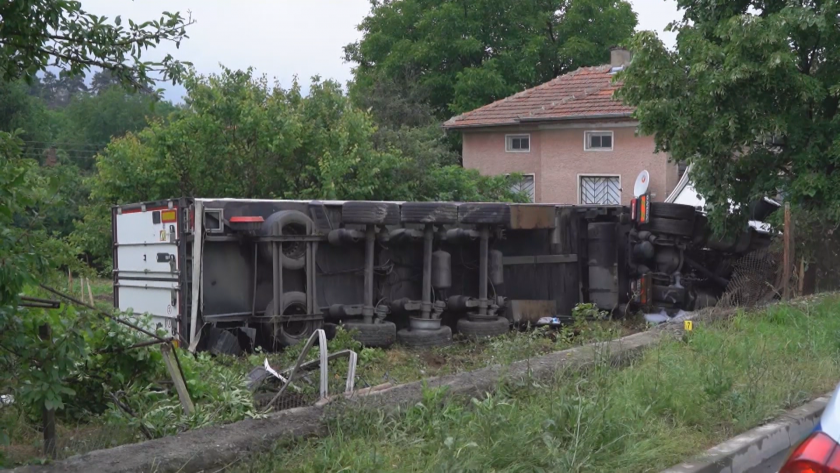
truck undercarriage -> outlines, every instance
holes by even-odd
[[[506,333],[512,324],[533,324],[542,318],[570,314],[577,304],[590,302],[616,316],[635,310],[695,310],[715,303],[727,286],[735,259],[769,244],[770,236],[750,228],[737,237],[724,240],[712,237],[704,216],[692,207],[636,199],[631,206],[579,206],[528,204],[431,202],[305,201],[184,198],[114,207],[113,212],[115,306],[151,314],[154,323],[194,348],[234,354],[258,346],[273,350],[299,342],[325,324],[344,324],[364,345],[386,347],[396,342],[418,347],[449,344],[454,330],[472,338]]]

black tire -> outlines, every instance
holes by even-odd
[[[357,201],[350,201],[343,204],[342,209],[342,221],[349,224],[380,225],[395,225],[399,224],[400,212],[399,205],[395,203],[387,202]]]
[[[413,348],[418,348],[440,346],[445,346],[450,344],[452,339],[452,332],[450,326],[442,326],[436,330],[416,330],[402,329],[397,332],[397,339],[400,344]]]
[[[694,225],[693,221],[663,218],[651,218],[649,226],[649,230],[654,233],[656,233],[689,237],[694,235]]]
[[[707,243],[709,235],[710,230],[707,217],[701,214],[695,218],[694,227],[694,237],[692,241],[692,245],[699,247],[703,246]]]
[[[507,334],[510,328],[510,323],[508,319],[504,317],[498,317],[494,320],[471,320],[467,317],[463,317],[457,321],[457,328],[458,332],[471,339],[489,338]]]
[[[510,207],[506,204],[480,203],[471,203],[469,204],[462,204],[458,207],[459,221],[468,224],[479,224],[506,225],[510,223]]]
[[[291,346],[306,340],[318,329],[322,327],[324,321],[320,320],[307,320],[307,321],[276,323],[270,321],[266,323],[269,333],[273,334],[274,343],[282,347],[286,347]],[[288,292],[283,294],[283,309],[280,313],[281,315],[306,314],[306,294],[302,292]],[[274,299],[267,304],[265,315],[274,315]]]
[[[270,215],[262,224],[261,235],[266,236],[279,236],[282,228],[282,235],[305,235],[307,226],[313,223],[305,213],[294,210],[283,210]],[[290,242],[282,244],[282,264],[284,268],[295,270],[305,267],[306,242]],[[272,244],[268,242],[260,243],[260,254],[267,262],[272,263]]]
[[[693,207],[688,205],[659,202],[650,202],[650,212],[651,218],[661,217],[664,218],[684,220],[694,220],[696,213],[696,209]]]
[[[397,339],[397,331],[396,326],[393,322],[370,323],[365,323],[362,321],[349,321],[342,324],[345,330],[350,331],[356,330],[351,336],[365,347],[372,347],[385,348],[389,347],[395,343]]]
[[[458,204],[449,202],[411,202],[402,204],[401,211],[401,221],[407,223],[425,223],[448,224],[454,224],[458,222]]]

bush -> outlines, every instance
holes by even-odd
[[[296,82],[288,91],[252,75],[251,71],[233,71],[225,69],[220,75],[192,76],[185,82],[187,107],[172,114],[166,122],[156,121],[147,129],[112,141],[96,159],[97,172],[88,183],[91,189],[90,204],[81,208],[85,218],[77,225],[72,241],[95,256],[101,262],[110,260],[110,209],[112,205],[179,197],[219,196],[241,198],[376,200],[509,200],[517,198],[505,177],[486,177],[456,166],[440,167],[449,163],[415,161],[389,142],[374,139],[376,128],[368,114],[352,105],[337,83],[314,78],[306,97]],[[419,144],[405,147],[408,151],[430,146],[440,138],[419,132],[407,134]]]

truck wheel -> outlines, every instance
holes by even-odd
[[[448,224],[454,224],[458,222],[458,204],[445,202],[411,202],[402,204],[401,213],[401,221],[407,223],[425,223]]]
[[[473,203],[469,204],[461,204],[458,208],[459,218],[460,222],[470,224],[492,224],[501,225],[510,223],[510,207],[506,204],[480,203]]]
[[[275,236],[284,235],[306,235],[308,225],[312,224],[311,219],[303,213],[295,210],[283,210],[269,216],[262,225],[261,234],[265,236]],[[281,243],[282,251],[282,264],[284,268],[295,270],[305,267],[306,243],[302,242],[293,242]],[[270,242],[260,243],[260,252],[265,260],[271,263],[273,250]]]
[[[694,225],[692,221],[666,218],[658,217],[660,218],[651,218],[649,226],[650,231],[657,233],[689,237],[694,235]]]
[[[689,220],[693,220],[697,210],[693,207],[688,205],[659,202],[650,202],[650,212],[651,218],[662,217],[672,219]]]
[[[692,243],[694,246],[701,247],[705,245],[708,239],[709,235],[709,229],[708,218],[704,215],[700,214],[695,218],[694,233],[694,237]]]
[[[350,331],[354,331],[352,337],[366,347],[388,348],[396,342],[397,334],[396,326],[393,322],[370,323],[365,323],[362,321],[349,321],[342,324],[345,330]]]
[[[266,323],[267,327],[274,336],[273,338],[277,345],[284,347],[291,346],[306,340],[318,329],[322,326],[323,321],[309,320],[308,321],[274,322],[270,321]],[[283,310],[279,313],[282,315],[303,315],[307,313],[306,306],[306,294],[302,292],[288,292],[283,294]],[[265,315],[274,315],[274,299],[267,304]]]
[[[391,225],[395,225],[399,224],[400,209],[398,204],[389,202],[354,201],[350,201],[343,204],[342,209],[342,219],[344,223],[354,224]]]
[[[450,327],[446,326],[442,326],[438,329],[434,330],[416,330],[402,329],[397,332],[397,340],[403,345],[407,347],[416,348],[440,346],[445,346],[450,344],[452,339],[452,332]]]
[[[471,320],[467,317],[463,317],[457,321],[457,328],[458,332],[471,339],[477,339],[495,337],[508,333],[510,323],[508,319],[504,317],[498,317],[494,320]]]

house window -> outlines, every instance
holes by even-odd
[[[511,186],[511,192],[518,193],[523,192],[528,196],[530,202],[535,202],[535,174],[526,174],[522,176],[522,179],[515,182]]]
[[[530,152],[530,135],[524,134],[526,135],[506,135],[506,152]]]
[[[579,186],[580,192],[579,200],[581,205],[620,205],[621,199],[621,188],[619,176],[580,176]]]
[[[613,131],[587,131],[585,134],[585,150],[598,151],[613,151]]]

